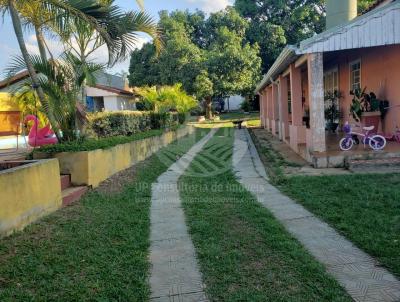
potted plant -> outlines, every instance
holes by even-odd
[[[357,89],[349,94],[353,95],[353,99],[350,108],[350,113],[357,122],[361,122],[363,126],[374,126],[374,132],[378,131],[379,125],[379,121],[384,118],[387,112],[387,108],[389,107],[389,102],[386,100],[379,100],[374,92],[366,93],[366,86],[361,92],[361,89]]]
[[[335,133],[337,129],[339,124],[338,121],[340,117],[339,103],[339,99],[342,97],[340,93],[341,92],[334,90],[336,91],[331,92],[327,92],[325,95],[325,112],[326,126],[326,130],[330,130],[333,133]]]

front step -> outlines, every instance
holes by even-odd
[[[87,191],[87,187],[85,186],[79,186],[75,187],[71,187],[67,188],[62,191],[62,205],[65,206],[72,204],[74,202],[78,201]]]
[[[70,187],[71,187],[71,176],[66,174],[67,175],[61,175],[60,177],[61,185],[61,189],[62,191]]]
[[[400,157],[394,157],[392,158],[369,159],[351,160],[348,163],[348,169],[353,172],[364,173],[400,173]]]

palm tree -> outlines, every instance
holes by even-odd
[[[41,88],[46,96],[46,101],[45,106],[41,105],[40,109],[46,112],[51,112],[53,120],[62,132],[63,135],[62,140],[70,140],[75,138],[76,120],[76,99],[83,81],[86,77],[85,73],[91,75],[103,68],[103,65],[89,63],[85,65],[86,70],[82,70],[79,59],[70,53],[66,53],[60,59],[48,60],[43,60],[39,55],[32,55],[28,57],[35,71],[39,73],[38,80]],[[12,76],[26,68],[25,61],[22,57],[16,57],[8,69],[8,74]],[[19,98],[30,94],[31,90],[31,84],[29,79],[17,85],[14,89]]]
[[[111,35],[106,29],[107,24],[111,21],[109,12],[100,5],[92,0],[87,0],[83,5],[82,1],[76,0],[67,1],[59,0],[36,0],[43,12],[52,12],[56,22],[61,29],[73,19],[81,19],[85,20],[95,28],[107,43],[111,44]],[[15,33],[21,52],[22,57],[31,79],[33,88],[36,90],[39,99],[59,140],[58,127],[55,121],[54,114],[49,110],[50,108],[43,90],[40,84],[40,80],[32,62],[23,37],[22,23],[17,7],[30,2],[30,0],[4,0],[0,2],[2,10],[8,10],[11,17]]]
[[[84,24],[88,29],[92,30],[103,44],[106,44],[109,50],[109,62],[116,62],[126,54],[132,44],[135,40],[135,34],[120,31],[125,26],[130,29],[146,30],[158,40],[158,31],[156,27],[149,16],[142,12],[136,14],[136,18],[132,18],[132,13],[124,14],[115,6],[111,5],[114,1],[105,1],[112,3],[106,5],[94,0],[87,0],[85,1],[75,0],[0,0],[0,6],[4,9],[8,9],[10,13],[14,29],[21,52],[23,58],[31,78],[33,88],[37,91],[38,97],[56,133],[58,129],[54,115],[49,109],[50,107],[46,100],[46,96],[40,84],[40,81],[27,50],[23,36],[22,25],[20,15],[20,11],[25,14],[30,11],[40,12],[42,15],[33,14],[29,18],[33,23],[38,41],[41,56],[43,61],[47,59],[45,47],[45,42],[42,31],[45,26],[49,26],[55,31],[61,33],[70,32],[71,28],[76,24]]]

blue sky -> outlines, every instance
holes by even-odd
[[[222,9],[233,2],[233,0],[145,0],[145,10],[157,19],[159,10],[168,10],[185,9],[194,10],[198,8],[207,12],[213,12]],[[6,16],[0,25],[0,35],[1,39],[0,48],[0,72],[2,73],[9,63],[13,56],[20,54],[13,30],[10,18]],[[38,53],[35,36],[33,32],[25,32],[25,38],[28,48],[31,53]],[[116,4],[126,10],[138,9],[135,0],[116,0]],[[61,49],[61,45],[57,41],[53,40],[49,42],[50,47],[56,55]],[[124,62],[117,65],[110,71],[113,73],[128,69],[128,62]],[[107,53],[103,49],[96,53],[96,58],[101,61],[107,57]],[[144,42],[148,39],[144,36],[140,43]],[[0,78],[2,78],[4,74],[0,74]]]

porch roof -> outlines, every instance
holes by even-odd
[[[256,94],[270,84],[272,80],[282,72],[301,55],[312,53],[333,51],[380,46],[398,44],[400,43],[400,1],[396,0],[391,3],[372,10],[346,23],[323,32],[308,39],[302,41],[296,46],[290,45],[286,46],[260,83],[256,89]]]

